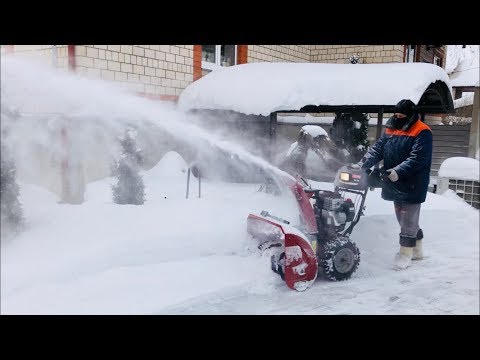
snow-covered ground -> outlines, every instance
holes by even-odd
[[[298,293],[287,288],[280,278],[270,270],[269,258],[258,253],[256,245],[246,234],[246,220],[249,213],[267,210],[276,216],[295,221],[299,211],[291,194],[277,197],[258,191],[259,184],[238,184],[204,181],[198,198],[198,179],[192,178],[189,196],[186,200],[187,164],[178,154],[171,152],[144,174],[147,202],[142,206],[112,204],[111,178],[88,183],[83,205],[60,204],[56,195],[27,181],[43,182],[55,188],[57,176],[52,166],[67,154],[81,154],[96,165],[102,155],[116,155],[116,148],[104,140],[121,132],[133,122],[145,132],[151,130],[144,123],[155,125],[173,137],[178,136],[200,153],[210,145],[274,173],[280,172],[264,160],[248,154],[240,144],[226,144],[214,133],[193,125],[194,116],[167,105],[134,96],[109,84],[61,73],[12,58],[2,57],[2,110],[9,109],[21,115],[16,122],[14,116],[7,122],[2,113],[2,130],[8,125],[8,135],[1,138],[15,154],[25,219],[25,229],[15,238],[1,238],[1,314],[8,314],[310,314],[479,314],[479,213],[450,191],[440,195],[429,194],[420,217],[425,236],[424,246],[426,258],[402,272],[392,270],[391,265],[398,246],[398,227],[391,203],[381,200],[379,190],[369,193],[364,217],[353,231],[352,238],[361,250],[361,266],[349,281],[336,283],[318,279],[306,292]],[[32,127],[25,117],[26,113],[59,115],[39,122],[42,126]],[[65,130],[71,139],[71,149],[66,152],[61,130]],[[153,147],[163,139],[153,134],[147,146]],[[329,182],[316,185],[328,190],[334,186]],[[105,145],[102,153],[94,144]],[[256,101],[257,105],[266,100],[260,96]]]
[[[295,219],[297,215],[296,205],[289,196],[277,197],[258,191],[258,184],[238,184],[203,181],[199,199],[197,178],[191,179],[189,199],[186,199],[186,165],[177,153],[170,152],[154,167],[143,174],[147,195],[145,206],[112,204],[110,185],[114,179],[106,179],[88,184],[85,203],[78,205],[59,204],[56,196],[35,185],[21,184],[21,200],[27,222],[26,228],[17,238],[1,240],[1,314],[479,314],[479,213],[450,191],[441,196],[429,193],[422,210],[420,222],[425,234],[424,244],[425,260],[415,262],[406,271],[395,271],[390,268],[398,245],[398,226],[391,203],[380,199],[380,190],[368,193],[365,215],[351,234],[361,251],[361,266],[349,281],[331,282],[319,278],[307,291],[300,293],[288,289],[278,276],[270,270],[269,259],[260,255],[246,233],[247,214],[265,209],[283,218]],[[331,183],[314,183],[326,189],[332,189]]]

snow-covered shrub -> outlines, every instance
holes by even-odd
[[[136,131],[129,128],[125,132],[119,139],[122,149],[122,153],[119,160],[116,160],[112,169],[112,174],[118,182],[112,186],[113,196],[113,201],[118,204],[129,204],[142,205],[145,201],[145,190],[143,180],[139,173],[142,162],[141,150],[136,147]]]
[[[9,155],[6,147],[2,143],[1,148],[1,173],[0,177],[1,221],[1,233],[2,237],[12,235],[18,233],[24,220],[22,207],[18,198],[19,194],[19,187],[16,181],[16,168],[15,164]]]

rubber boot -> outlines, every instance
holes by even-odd
[[[396,254],[394,264],[394,269],[397,270],[401,270],[405,269],[411,265],[411,263],[413,252],[414,247],[409,247],[401,246],[400,249],[399,253]]]
[[[422,240],[417,240],[416,242],[416,246],[413,249],[412,260],[421,260],[423,259],[423,255]]]
[[[420,230],[417,232],[416,240],[416,244],[413,251],[412,260],[419,260],[423,259],[423,250],[422,245],[423,233],[422,229],[418,229]]]

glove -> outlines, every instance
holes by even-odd
[[[397,172],[394,169],[390,169],[386,171],[387,175],[390,180],[390,181],[395,182],[399,179]]]

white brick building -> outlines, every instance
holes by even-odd
[[[114,82],[123,87],[142,95],[175,101],[180,94],[190,83],[204,75],[216,67],[255,62],[276,62],[280,61],[295,62],[348,63],[351,56],[357,55],[362,63],[380,63],[414,61],[427,61],[444,66],[445,51],[443,47],[436,47],[404,45],[54,45],[2,45],[2,51],[32,55],[59,68],[68,69],[92,78],[99,78]]]

